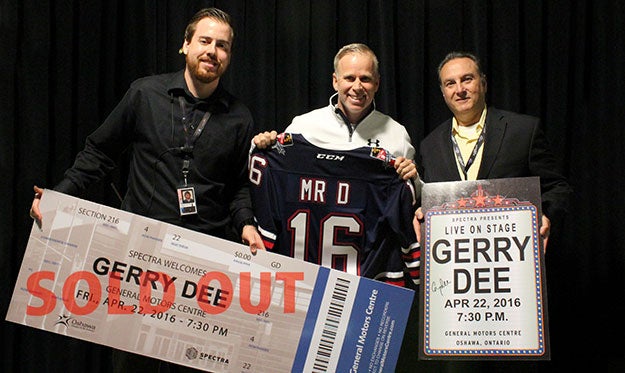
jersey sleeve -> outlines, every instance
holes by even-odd
[[[259,232],[266,248],[272,250],[276,242],[279,226],[276,222],[279,221],[279,205],[275,194],[275,190],[271,176],[271,170],[269,166],[269,160],[262,150],[254,149],[250,156],[249,177],[252,185],[251,190],[252,200],[255,217]]]
[[[386,251],[386,262],[384,266],[384,271],[375,274],[374,279],[399,286],[414,288],[420,284],[420,248],[412,222],[416,202],[414,188],[410,181],[395,183],[389,188],[388,197],[384,204],[384,208],[382,212],[384,224],[376,230],[376,234],[378,238],[375,245],[378,249]]]
[[[396,211],[399,211],[399,221],[392,225],[398,227],[396,234],[400,237],[400,241],[403,261],[406,267],[407,281],[411,287],[420,283],[420,256],[421,252],[414,228],[413,221],[416,202],[416,195],[414,187],[411,181],[404,182],[405,187],[402,191],[402,196],[399,201],[400,205]]]

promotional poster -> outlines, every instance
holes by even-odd
[[[541,219],[540,185],[538,177],[522,178],[432,183],[424,185],[422,192],[422,207],[425,217],[422,227],[423,245],[420,300],[421,314],[421,338],[420,359],[498,359],[550,359],[544,257],[539,231]]]
[[[41,201],[42,227],[33,226],[6,318],[11,322],[203,370],[215,372],[394,371],[407,319],[413,291],[345,273],[264,251],[252,255],[248,247],[46,189]]]

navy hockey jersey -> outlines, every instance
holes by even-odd
[[[394,160],[383,148],[363,147],[345,151],[320,148],[310,143],[300,134],[282,133],[274,147],[266,150],[254,149],[251,154],[249,168],[255,214],[259,231],[268,250],[328,267],[402,286],[414,287],[419,281],[419,269],[420,251],[412,223],[415,205],[414,190],[411,183],[401,180],[392,166]]]

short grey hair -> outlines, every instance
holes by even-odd
[[[360,43],[353,43],[344,46],[339,50],[335,56],[334,61],[334,72],[337,72],[339,60],[346,55],[351,54],[368,54],[372,56],[374,68],[374,74],[376,78],[380,78],[379,69],[379,62],[377,57],[371,48],[364,44]]]
[[[439,84],[442,84],[440,76],[441,75],[441,71],[444,65],[448,62],[454,59],[463,58],[468,58],[472,60],[476,64],[479,75],[482,80],[486,81],[486,76],[482,69],[479,59],[473,54],[468,52],[458,51],[454,51],[449,53],[448,53],[438,66],[437,71]]]

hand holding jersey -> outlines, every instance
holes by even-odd
[[[393,166],[401,179],[406,180],[413,179],[416,183],[418,180],[418,173],[417,168],[413,160],[410,159],[403,156],[398,156],[393,165]],[[265,149],[275,144],[278,133],[274,130],[272,131],[266,131],[258,134],[254,137],[252,142],[253,148]]]

